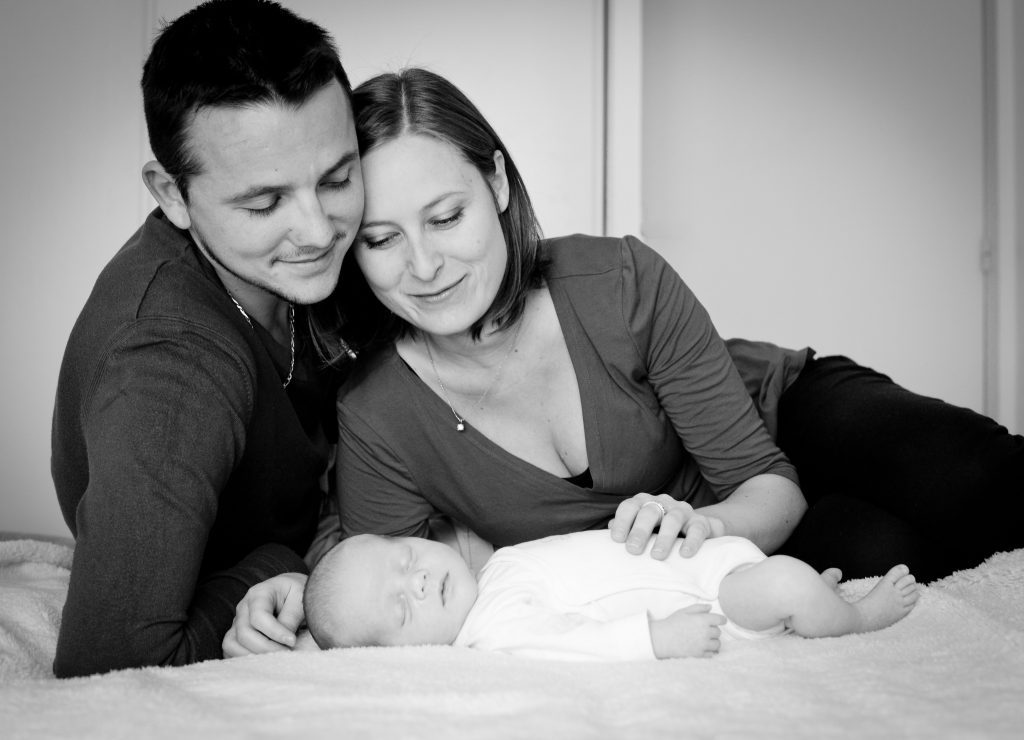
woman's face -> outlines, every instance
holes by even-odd
[[[490,308],[503,279],[509,255],[497,215],[507,207],[509,195],[502,154],[495,152],[496,174],[486,179],[455,147],[432,136],[405,134],[370,151],[362,160],[365,201],[363,220],[355,246],[356,260],[374,294],[388,309],[420,330],[439,337],[464,333]]]

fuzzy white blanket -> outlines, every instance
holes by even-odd
[[[59,681],[49,673],[72,553],[67,547],[24,540],[0,543],[0,736],[7,738],[249,738],[253,737],[352,738],[572,738],[923,737],[1018,738],[1024,736],[1024,550],[998,554],[976,569],[959,572],[926,588],[914,612],[891,628],[874,633],[813,641],[791,636],[765,641],[730,644],[717,658],[618,664],[581,664],[535,661],[450,647],[380,648],[279,654],[204,663],[186,667],[127,670],[96,677]],[[866,593],[871,581],[861,579],[842,586],[848,596]]]

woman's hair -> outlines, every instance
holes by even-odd
[[[490,321],[501,329],[514,324],[524,312],[527,292],[541,283],[544,265],[539,249],[541,230],[527,191],[513,159],[497,134],[477,108],[458,88],[438,74],[420,68],[409,68],[399,72],[379,75],[358,86],[353,93],[353,106],[360,153],[363,157],[376,148],[405,134],[427,135],[451,145],[488,180],[495,172],[494,153],[502,152],[509,188],[508,207],[498,216],[508,253],[506,270],[497,294],[487,312],[471,326],[471,334],[476,340]],[[387,310],[372,294],[351,252],[346,258],[338,288],[338,298],[348,325],[346,333],[358,346],[367,347],[388,343],[412,330],[411,326]]]

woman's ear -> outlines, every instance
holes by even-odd
[[[174,179],[156,160],[146,162],[142,169],[142,175],[145,185],[169,220],[179,229],[188,230],[191,225],[191,220],[186,203]]]
[[[493,157],[495,166],[494,173],[489,176],[489,183],[493,193],[498,212],[503,213],[508,206],[510,194],[509,183],[505,168],[504,156],[500,150],[495,150]]]

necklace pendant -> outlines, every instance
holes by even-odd
[[[461,421],[457,423],[456,428],[458,432],[463,432],[465,429],[465,424]]]

